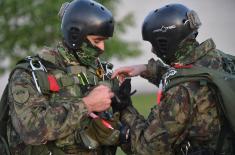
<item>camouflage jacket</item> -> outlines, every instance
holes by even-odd
[[[83,94],[79,84],[79,80],[77,78],[77,74],[81,72],[85,73],[90,84],[96,85],[96,82],[99,81],[99,77],[97,77],[96,72],[93,68],[82,66],[73,58],[73,55],[69,55],[65,48],[59,46],[58,50],[43,49],[39,56],[41,58],[63,68],[66,68],[69,72],[65,72],[58,69],[47,69],[47,74],[54,76],[59,86],[59,90],[46,94],[40,94],[37,89],[33,80],[31,72],[21,69],[16,69],[13,73],[9,81],[9,94],[8,96],[9,100],[11,121],[8,125],[8,138],[9,144],[15,155],[21,152],[29,145],[33,146],[46,144],[53,141],[56,147],[63,149],[72,149],[74,155],[80,142],[75,140],[75,136],[79,130],[83,127],[83,125],[91,120],[88,116],[87,110],[82,100]],[[85,150],[82,148],[80,153],[83,152],[86,154],[94,154],[95,150]]]
[[[217,102],[212,90],[206,85],[201,84],[198,82],[185,82],[171,88],[165,92],[163,94],[160,104],[153,107],[147,119],[144,119],[133,107],[129,107],[123,111],[121,120],[127,124],[130,128],[131,138],[131,143],[129,147],[124,148],[128,152],[136,154],[151,155],[160,154],[169,155],[176,154],[174,150],[179,148],[183,142],[189,141],[193,147],[216,149],[216,147],[218,136],[221,129],[221,125],[216,106]],[[199,45],[197,42],[191,43],[179,49],[178,57],[177,60],[179,64],[187,65],[191,64],[197,66],[203,66],[219,70],[224,70],[223,57],[222,58],[223,53],[215,48],[215,45],[211,38]],[[227,140],[222,150],[227,154],[231,154],[231,146]],[[155,70],[152,70],[152,74],[156,73],[155,77],[161,76],[155,66]],[[180,54],[184,52],[184,56]]]

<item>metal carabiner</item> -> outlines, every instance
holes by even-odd
[[[187,144],[185,144],[182,148],[181,146],[181,151],[183,155],[188,155],[189,151],[191,147],[191,145],[189,141],[188,140]]]
[[[33,71],[37,70],[41,70],[47,72],[46,68],[45,68],[39,60],[36,60],[36,61],[32,59],[30,59],[30,65]],[[33,61],[37,62],[39,66],[40,67],[35,66]]]
[[[174,75],[178,72],[174,69],[170,68],[168,71],[168,73],[167,71],[163,77],[163,82],[164,80],[163,85],[164,88],[168,83],[169,82],[168,79],[169,77]]]
[[[36,61],[30,57],[27,57],[28,61],[29,59],[30,66],[32,70],[32,74],[34,82],[39,93],[42,94],[42,93],[41,89],[38,83],[38,80],[36,76],[35,71],[39,71],[40,70],[46,72],[48,71],[46,69],[39,60],[36,60]],[[37,62],[39,66],[35,66],[34,63]]]
[[[103,69],[103,71],[102,75],[99,75],[103,77],[102,78],[103,82],[105,79],[105,72],[104,74],[105,71],[101,62],[99,58],[97,58],[98,64],[100,67],[102,71]]]
[[[105,64],[106,73],[105,74],[108,79],[111,79],[112,73],[113,75],[113,69],[112,71],[113,65],[111,63],[107,62]]]

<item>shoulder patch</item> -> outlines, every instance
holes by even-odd
[[[20,85],[16,85],[18,86],[14,86],[12,89],[12,93],[14,101],[18,103],[22,103],[21,104],[26,102],[27,101],[28,101],[30,94],[29,96],[29,92],[28,89]]]

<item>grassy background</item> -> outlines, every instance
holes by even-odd
[[[134,95],[132,96],[132,100],[133,104],[140,114],[141,113],[144,117],[145,115],[145,119],[147,117],[149,113],[151,108],[156,104],[156,93],[152,93],[150,94],[146,94]],[[125,155],[125,154],[119,147],[116,154],[119,155]]]

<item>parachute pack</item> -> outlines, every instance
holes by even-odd
[[[235,140],[234,138],[235,128],[235,92],[235,57],[231,55],[225,54],[223,56],[223,60],[224,62],[223,67],[224,71],[212,69],[210,68],[193,66],[180,67],[176,67],[172,70],[170,72],[172,73],[174,70],[174,74],[168,76],[167,81],[170,83],[165,86],[164,90],[166,91],[171,88],[181,83],[188,82],[197,81],[201,83],[202,84],[207,85],[213,90],[217,100],[218,100],[219,105],[217,105],[218,109],[219,109],[219,113],[221,120],[222,129],[218,141],[220,146],[216,145],[221,149],[223,145],[223,141],[226,134],[230,134],[233,138],[233,144]]]

